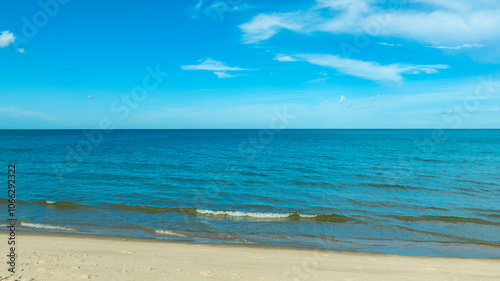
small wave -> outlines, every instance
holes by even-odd
[[[428,159],[416,157],[412,159],[415,159],[413,160],[424,162],[439,163],[443,163],[443,161],[442,160],[434,159]]]
[[[310,169],[301,169],[299,170],[298,171],[298,172],[307,173],[318,173],[317,171]]]
[[[167,179],[182,182],[207,182],[207,180],[199,178],[195,178],[179,177],[167,177]]]
[[[51,207],[62,209],[75,209],[89,207],[89,206],[84,204],[72,202],[63,201],[43,200],[40,200],[32,202],[36,204],[47,205]]]
[[[304,214],[302,214],[298,213],[299,216],[305,218],[313,218],[318,216],[319,215]]]
[[[455,210],[459,210],[474,211],[481,212],[496,213],[500,213],[500,209],[489,209],[473,208],[458,208]]]
[[[296,212],[294,213],[270,213],[252,212],[234,211],[226,210],[222,211],[202,209],[197,209],[198,214],[214,216],[226,217],[245,218],[257,219],[276,220],[284,219],[293,220],[310,220],[328,222],[344,222],[354,220],[354,219],[346,216],[334,214],[304,214]]]
[[[166,230],[156,229],[158,230],[154,230],[154,233],[159,235],[170,236],[187,237],[187,236],[180,233],[175,232],[170,230]]]
[[[500,218],[500,214],[484,214],[484,216],[495,218]]]
[[[113,210],[146,212],[150,214],[168,212],[175,212],[193,216],[204,215],[225,218],[231,217],[236,218],[264,219],[287,220],[308,220],[326,222],[343,222],[357,220],[350,217],[336,214],[305,214],[296,212],[284,213],[260,212],[252,212],[229,210],[215,210],[191,208],[180,208],[164,207],[148,206],[119,204],[113,204],[102,206],[97,206],[71,202],[44,200],[40,200],[36,201],[23,201],[27,204],[37,204],[44,205],[51,208],[66,209],[91,208],[91,209],[98,208]]]
[[[364,183],[359,185],[365,187],[383,188],[389,188],[402,189],[406,189],[410,187],[396,184],[392,184],[384,183],[386,184],[376,183]]]
[[[99,208],[113,208],[112,204],[111,207],[107,206],[101,206],[97,207],[94,205],[65,201],[43,200],[24,200],[16,199],[17,204],[18,203],[22,203],[24,205],[40,205],[52,208],[61,209],[87,209],[92,208],[90,209]],[[7,199],[4,199],[0,198],[0,204],[3,203],[8,203]]]
[[[496,183],[486,182],[472,180],[466,179],[461,179],[457,178],[459,179],[454,179],[454,181],[459,182],[468,183],[473,184],[479,186],[485,185],[492,186],[500,186]]]
[[[32,228],[42,229],[53,230],[72,231],[76,231],[76,229],[58,226],[48,225],[49,224],[34,223],[30,223],[22,221],[20,225],[25,227]]]
[[[92,207],[89,205],[79,203],[63,201],[43,200],[26,200],[16,199],[16,202],[25,205],[42,205],[63,209],[75,209],[79,208]],[[8,201],[7,199],[0,198],[0,204],[5,203],[9,202]]]
[[[138,211],[142,211],[150,213],[171,212],[177,212],[190,214],[194,214],[197,210],[194,208],[177,208],[163,207],[147,206],[135,205],[117,204],[113,204],[108,206],[104,208],[110,209],[123,210]]]
[[[473,223],[487,225],[492,225],[499,224],[499,223],[488,221],[482,219],[476,218],[461,217],[451,216],[435,216],[428,215],[424,216],[420,216],[418,217],[412,216],[392,216],[395,218],[402,221],[416,222],[419,221],[434,221],[454,223]]]
[[[291,183],[294,185],[300,185],[317,186],[330,186],[333,184],[326,182],[309,182],[299,181],[295,181]]]
[[[253,212],[231,211],[218,211],[203,209],[197,209],[197,213],[207,215],[221,216],[240,217],[264,218],[270,218],[268,219],[279,218],[286,218],[290,216],[290,214],[286,213],[261,213]]]
[[[251,171],[241,171],[240,173],[244,175],[255,176],[266,177],[270,176],[269,175],[262,173],[255,172]]]

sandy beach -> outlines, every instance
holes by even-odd
[[[500,280],[500,259],[477,259],[455,258],[418,257],[354,252],[259,246],[235,245],[193,244],[134,238],[31,232],[17,232],[17,243],[16,274],[7,274],[7,248],[2,246],[1,260],[3,267],[0,276],[0,280],[131,280],[258,280],[262,281],[297,280],[439,280],[445,281],[480,280]],[[7,232],[1,232],[0,240],[7,241]]]

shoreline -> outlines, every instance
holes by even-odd
[[[216,240],[206,240],[212,242],[198,242],[194,239],[185,241],[190,239],[180,239],[176,236],[172,236],[178,239],[168,239],[170,236],[146,237],[118,235],[113,234],[87,233],[75,232],[69,231],[65,232],[41,230],[16,229],[16,236],[20,233],[24,236],[62,237],[103,240],[116,241],[116,240],[123,241],[161,243],[173,244],[196,245],[213,245],[221,247],[239,248],[237,247],[263,249],[287,250],[289,249],[299,251],[316,251],[340,253],[365,254],[374,255],[412,257],[433,258],[446,258],[469,259],[481,259],[500,260],[500,248],[496,257],[472,257],[435,255],[401,254],[369,251],[351,250],[337,249],[314,247],[281,245],[260,243]],[[0,229],[0,236],[9,234],[9,230]]]
[[[217,244],[195,243],[147,238],[70,233],[31,231],[16,231],[16,272],[12,277],[7,270],[7,247],[3,247],[0,260],[4,265],[0,274],[0,280],[176,280],[330,280],[500,280],[500,258],[429,257],[425,256],[401,256],[390,254],[280,246],[256,244],[235,244],[231,243]],[[8,235],[7,231],[0,231],[0,239],[6,243]]]
[[[369,251],[339,249],[315,247],[270,244],[249,242],[251,241],[244,242],[229,240],[217,240],[188,238],[184,238],[176,236],[162,236],[152,237],[117,235],[113,233],[108,234],[96,233],[88,233],[69,231],[49,231],[45,229],[33,229],[20,228],[16,229],[16,236],[20,233],[24,236],[62,237],[103,240],[107,240],[114,241],[118,240],[123,241],[177,244],[192,245],[215,245],[221,247],[228,247],[233,248],[244,247],[260,249],[268,249],[285,250],[290,249],[300,251],[319,251],[341,253],[345,253],[395,256],[432,258],[485,259],[500,260],[500,247],[497,256],[491,257],[469,257],[465,256],[412,254],[396,253]],[[0,236],[9,234],[9,230],[0,229]],[[475,245],[478,246],[489,246],[487,245]]]

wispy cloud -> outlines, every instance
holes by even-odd
[[[197,4],[191,9],[193,11],[192,18],[196,19],[200,19],[204,16],[210,18],[219,20],[223,21],[225,13],[239,11],[246,7],[242,0],[237,1],[233,0],[199,0]]]
[[[310,17],[299,12],[294,12],[292,13],[262,14],[257,15],[252,21],[239,26],[244,33],[244,43],[257,43],[268,39],[275,35],[282,29],[292,30],[298,32],[307,32],[307,22]]]
[[[257,43],[268,39],[284,29],[300,33],[309,34],[315,32],[325,32],[337,34],[367,34],[366,27],[378,22],[381,28],[376,34],[369,34],[375,36],[388,36],[413,40],[422,43],[440,46],[469,44],[496,43],[500,40],[500,16],[500,2],[485,0],[472,1],[450,0],[420,0],[418,5],[413,5],[397,10],[379,5],[379,1],[363,0],[317,0],[316,4],[307,9],[283,13],[264,13],[257,15],[250,21],[239,26],[243,33],[243,42],[248,43]]]
[[[394,44],[382,42],[377,44],[381,45],[390,46],[392,47],[393,46],[399,47],[400,46],[404,46],[401,44]]]
[[[426,47],[441,49],[447,49],[458,50],[466,48],[482,48],[487,46],[488,45],[480,44],[461,44],[463,45],[453,46],[428,46]]]
[[[225,72],[214,72],[215,76],[216,74],[218,78],[231,78],[236,76],[238,75],[232,75]]]
[[[275,60],[283,62],[290,62],[297,61],[297,59],[296,59],[291,56],[282,54],[279,54],[275,56],[274,60]]]
[[[228,71],[241,71],[254,70],[252,69],[243,69],[245,68],[227,66],[225,63],[211,59],[212,58],[208,58],[195,65],[187,65],[181,66],[181,69],[186,70],[195,70],[214,71],[214,74],[218,76],[216,77],[223,78],[229,78],[237,76],[238,75],[232,75],[225,72]]]
[[[8,31],[2,31],[0,35],[0,48],[9,46],[9,45],[15,41],[15,39],[14,34]],[[24,53],[24,50],[23,51]]]
[[[339,101],[339,105],[340,104],[348,108],[352,106],[352,101],[350,100],[346,101],[348,100],[344,97],[346,96],[341,96]]]
[[[248,70],[243,68],[237,67],[232,67],[228,66],[224,63],[217,61],[214,60],[210,58],[206,59],[200,63],[195,65],[185,65],[180,67],[184,70],[198,70],[219,71],[237,71]]]
[[[330,77],[326,77],[324,78],[320,78],[311,80],[306,82],[306,83],[313,84],[318,84],[325,83],[329,78]]]
[[[441,69],[445,69],[449,66],[440,64],[434,65],[403,65],[399,64],[381,65],[376,62],[356,60],[343,58],[335,55],[323,54],[299,54],[301,55],[289,56],[294,59],[286,61],[306,61],[312,64],[335,69],[341,73],[365,79],[381,82],[402,82],[402,74],[417,74],[422,73],[431,74],[436,73]],[[274,59],[279,60],[279,58]]]
[[[39,112],[22,110],[14,107],[0,107],[0,113],[4,113],[12,117],[29,117],[51,121],[58,120],[55,118],[47,115],[47,114]]]
[[[97,97],[93,95],[88,95],[86,98],[87,100],[94,99]]]

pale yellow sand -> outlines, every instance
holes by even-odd
[[[1,265],[0,280],[103,280],[107,281],[164,280],[182,281],[187,280],[340,280],[436,280],[444,281],[483,280],[500,280],[500,259],[478,259],[415,257],[336,251],[304,250],[292,248],[239,246],[174,243],[154,240],[93,236],[22,232],[17,234],[17,273],[7,278],[6,250],[7,234],[3,231],[0,235]]]

